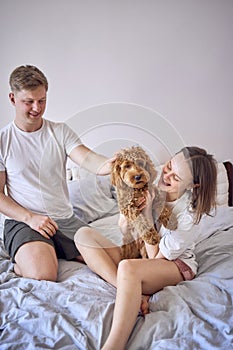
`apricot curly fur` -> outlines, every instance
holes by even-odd
[[[145,217],[140,211],[138,207],[140,203],[140,199],[146,195],[146,191],[151,191],[154,186],[153,183],[157,175],[156,170],[152,161],[145,151],[140,147],[132,146],[134,147],[123,149],[118,153],[112,168],[111,179],[112,177],[112,184],[116,187],[118,203],[120,211],[128,220],[131,230],[126,236],[123,236],[123,243],[121,248],[122,254],[122,258],[132,258],[147,257],[145,246],[145,242],[149,244],[155,245],[159,243],[160,237],[156,229]],[[168,223],[170,214],[169,210],[163,213],[163,220]],[[158,200],[158,194],[156,191],[156,196]]]

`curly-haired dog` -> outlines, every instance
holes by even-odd
[[[146,196],[146,191],[151,191],[155,179],[157,175],[153,162],[142,148],[133,146],[132,148],[123,149],[118,153],[114,162],[111,175],[112,179],[112,184],[116,186],[118,203],[120,211],[127,219],[131,229],[128,235],[123,236],[122,255],[123,258],[131,258],[146,257],[145,242],[152,245],[158,244],[160,239],[159,235],[155,228],[145,217],[140,211],[139,206],[141,202],[141,198]],[[167,208],[162,211],[163,221],[166,222],[169,220],[170,212]],[[158,200],[158,192],[155,191],[157,198],[154,200]]]

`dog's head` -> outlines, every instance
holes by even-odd
[[[123,183],[132,188],[142,188],[149,183],[151,183],[155,180],[157,173],[153,163],[149,157],[146,153],[141,147],[136,147],[134,146],[130,148],[123,149],[118,153],[113,165],[112,170],[112,184],[117,186]]]

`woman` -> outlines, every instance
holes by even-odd
[[[215,159],[204,150],[197,147],[185,147],[178,153],[164,166],[157,186],[166,193],[166,205],[170,206],[177,219],[178,225],[175,231],[168,230],[162,225],[159,230],[161,240],[158,246],[145,245],[149,259],[135,259],[121,260],[119,247],[113,247],[109,240],[96,233],[93,229],[84,227],[79,230],[75,238],[76,244],[85,261],[89,267],[107,281],[117,287],[117,293],[112,325],[110,333],[102,349],[120,350],[125,348],[127,341],[134,326],[140,307],[143,314],[148,313],[148,297],[166,286],[175,285],[184,280],[191,280],[196,275],[197,265],[194,252],[195,242],[199,238],[198,224],[204,214],[209,215],[215,206],[217,173]],[[142,213],[153,223],[152,210],[153,194],[148,193],[145,202],[142,206]],[[123,234],[127,233],[127,221],[121,214],[119,224]]]

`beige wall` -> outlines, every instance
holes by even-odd
[[[0,75],[1,79],[0,100],[0,128],[13,119],[13,110],[8,101],[8,78],[11,71],[17,66],[23,64],[34,64],[43,70],[47,76],[50,84],[46,117],[53,120],[68,120],[75,115],[79,115],[78,121],[82,124],[83,110],[96,111],[92,106],[120,102],[121,107],[126,104],[125,114],[120,123],[127,122],[128,104],[145,108],[145,119],[146,131],[152,120],[147,118],[148,108],[165,120],[168,127],[167,132],[176,138],[174,145],[162,145],[170,151],[179,147],[180,140],[185,144],[203,146],[216,156],[218,160],[233,159],[233,143],[232,139],[233,113],[233,49],[232,45],[233,29],[233,1],[229,0],[113,0],[48,0],[36,1],[32,0],[8,1],[0,0],[0,38],[1,56]],[[165,133],[155,116],[151,133],[155,133],[156,140]],[[140,139],[131,114],[129,118],[132,128],[129,139],[135,142]],[[86,140],[91,147],[96,144],[95,133]],[[96,118],[95,113],[83,113],[90,118]],[[99,128],[101,134],[103,141],[106,135],[103,129]],[[111,112],[109,123],[116,122]],[[98,115],[97,122],[102,123],[102,117]],[[108,135],[112,133],[109,127]]]

